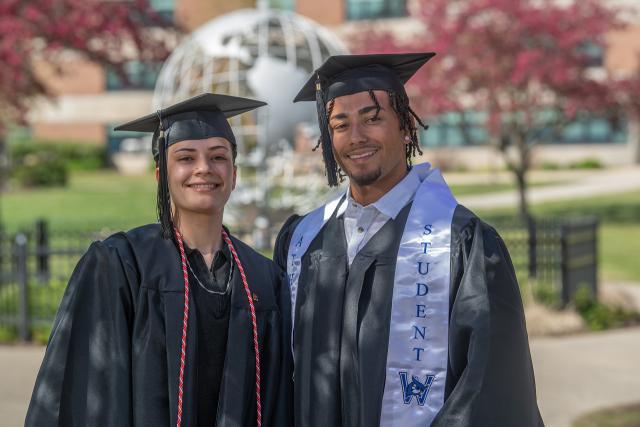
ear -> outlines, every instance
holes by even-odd
[[[232,190],[234,190],[236,186],[237,172],[237,167],[235,164],[233,167]]]
[[[156,166],[155,170],[155,174],[156,182],[159,182],[160,174],[159,167]]]

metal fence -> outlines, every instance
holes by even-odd
[[[46,222],[39,220],[31,230],[0,236],[0,340],[15,338],[26,341],[36,336],[39,340],[46,339],[59,304],[73,269],[92,241],[104,239],[111,231],[91,232],[66,232],[49,230]],[[525,223],[514,220],[502,220],[492,222],[503,238],[508,248],[520,282],[534,283],[534,291],[562,305],[569,303],[577,289],[585,286],[595,296],[597,292],[597,219],[549,219],[541,218]],[[239,237],[248,242],[258,239],[269,241],[268,237],[254,233],[240,233]]]

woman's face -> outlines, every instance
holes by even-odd
[[[205,139],[181,141],[170,146],[167,153],[167,161],[168,183],[170,195],[177,214],[182,215],[192,213],[213,215],[222,213],[236,182],[236,168],[233,157],[231,144],[227,139],[219,137],[213,137]]]

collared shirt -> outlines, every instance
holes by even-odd
[[[382,227],[390,219],[395,219],[398,214],[413,198],[421,182],[416,171],[412,169],[401,181],[374,203],[364,206],[357,203],[351,196],[350,188],[347,192],[346,207],[344,214],[344,226],[349,262],[350,266],[356,255],[366,244]]]
[[[221,249],[215,253],[210,269],[208,268],[202,255],[198,250],[185,247],[189,269],[189,277],[190,287],[195,305],[197,324],[197,348],[195,372],[197,387],[197,426],[210,426],[215,425],[216,421],[220,387],[223,374],[226,353],[230,312],[231,289],[229,285],[232,273],[231,254],[227,245],[223,240]]]

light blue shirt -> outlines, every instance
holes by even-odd
[[[351,196],[350,187],[347,191],[346,203],[348,203],[344,213],[344,226],[349,262],[350,266],[357,254],[366,244],[382,227],[390,219],[394,219],[407,204],[412,201],[421,182],[417,173],[412,169],[401,181],[374,203],[364,206],[357,203]]]

